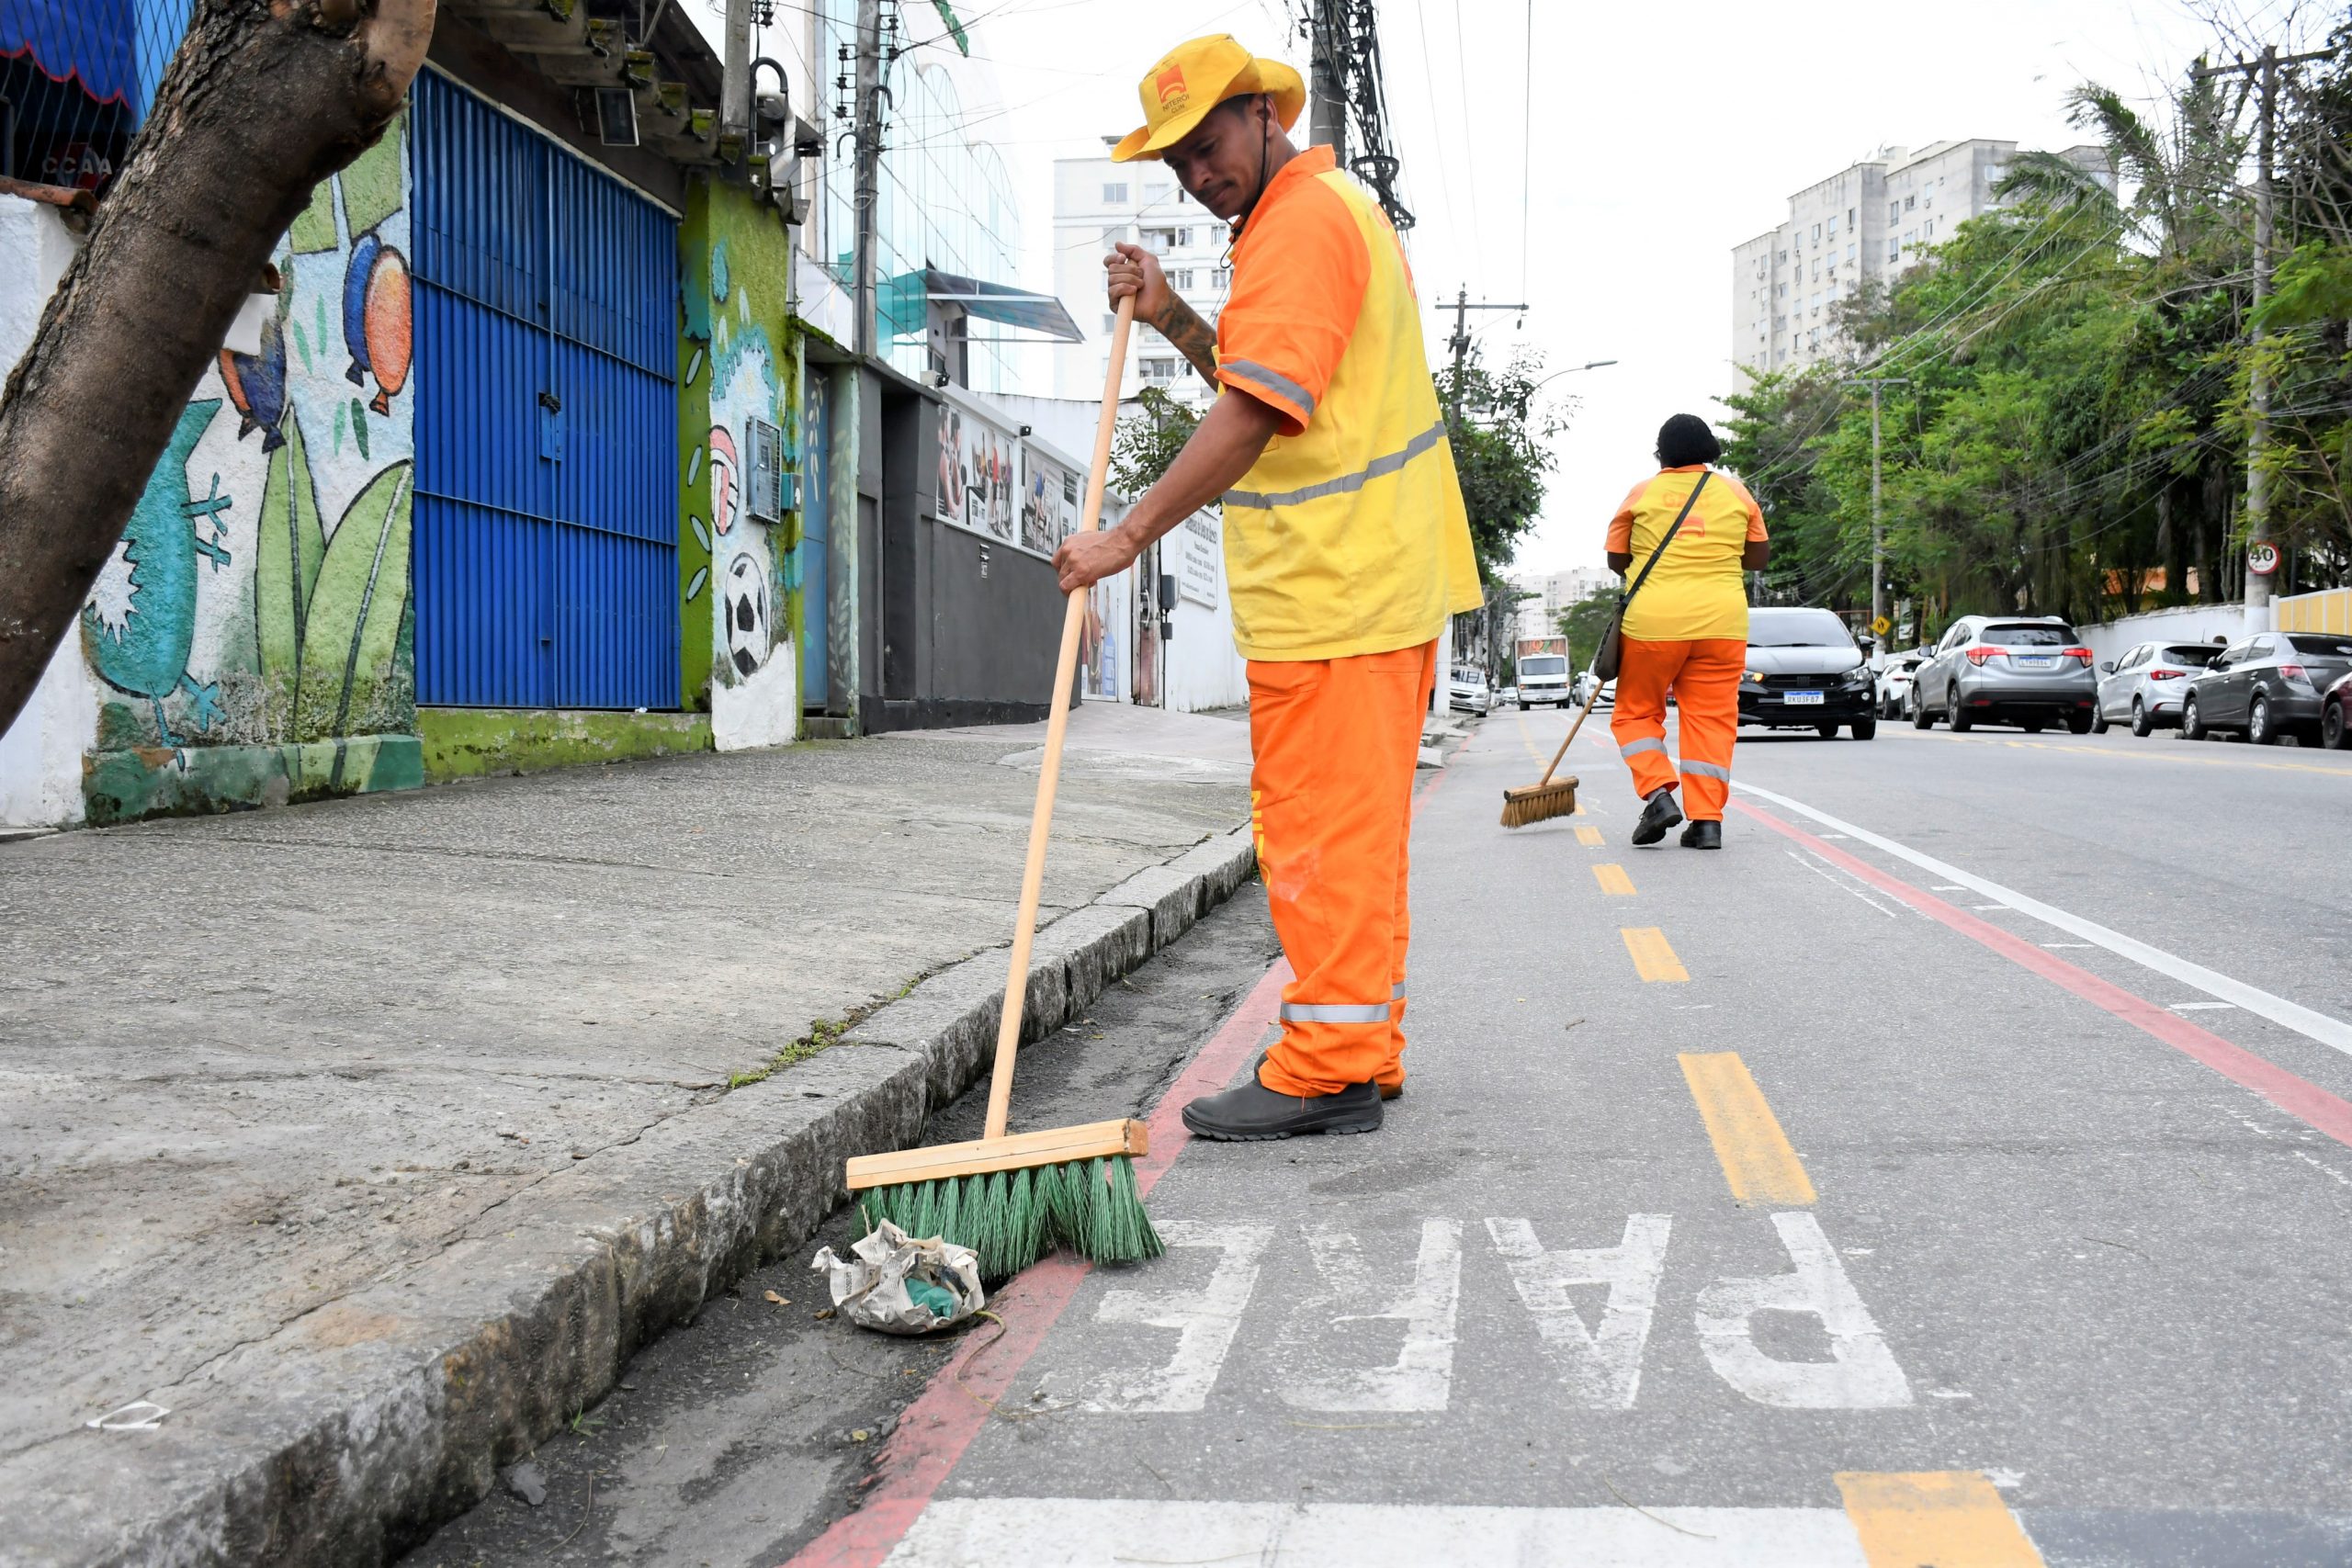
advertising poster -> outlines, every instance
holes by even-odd
[[[1016,515],[1019,503],[1018,440],[1012,433],[994,425],[969,409],[952,401],[943,403],[939,416],[938,488],[937,516],[1008,542],[1016,542]]]
[[[1023,446],[1024,475],[1021,510],[1021,543],[1027,548],[1050,555],[1078,525],[1082,499],[1079,476],[1058,462],[1039,453],[1034,446]]]

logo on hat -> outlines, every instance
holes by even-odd
[[[1187,91],[1186,83],[1181,65],[1171,63],[1155,78],[1155,88],[1162,107],[1169,108],[1172,103],[1181,107],[1180,100],[1185,97]]]

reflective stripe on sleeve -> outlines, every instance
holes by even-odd
[[[1406,998],[1407,994],[1405,983],[1400,981],[1395,984],[1392,987],[1391,1001]]]
[[[1279,1017],[1285,1021],[1343,1024],[1386,1024],[1390,1019],[1390,1003],[1385,1002],[1376,1004],[1325,1004],[1284,1003],[1281,1005]]]
[[[1300,384],[1264,366],[1250,360],[1222,360],[1217,367],[1220,378],[1229,376],[1269,391],[1296,406],[1305,416],[1312,417],[1317,400]]]
[[[1628,759],[1645,751],[1666,752],[1667,748],[1662,739],[1645,738],[1623,744],[1620,749],[1622,757]]]
[[[1398,470],[1442,441],[1446,434],[1442,420],[1412,439],[1397,451],[1376,457],[1359,471],[1289,491],[1269,492],[1237,490],[1227,491],[1223,498],[1226,505],[1261,509],[1295,505],[1322,497],[1361,490],[1370,480]]]
[[[1686,760],[1679,764],[1682,773],[1718,779],[1725,783],[1732,782],[1729,768],[1705,761]]]

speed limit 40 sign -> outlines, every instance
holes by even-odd
[[[2280,552],[2275,544],[2266,541],[2257,541],[2248,545],[2247,570],[2255,575],[2266,577],[2274,573],[2280,564]]]

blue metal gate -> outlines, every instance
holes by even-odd
[[[421,704],[470,706],[675,708],[681,687],[677,579],[676,223],[669,215],[572,154],[429,70],[416,79],[410,117],[414,178],[416,668]]]

